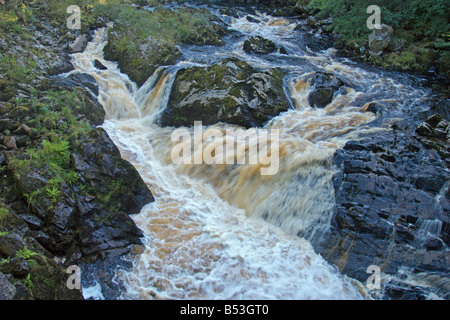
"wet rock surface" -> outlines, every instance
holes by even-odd
[[[284,95],[282,84],[283,72],[277,69],[262,71],[256,70],[247,63],[234,58],[228,58],[208,67],[193,67],[178,71],[169,100],[168,106],[162,115],[160,121],[163,126],[192,126],[195,121],[202,121],[203,125],[213,124],[223,122],[249,127],[259,127],[272,118],[282,112],[288,110],[288,105]]]
[[[327,106],[333,99],[339,88],[343,87],[345,84],[343,80],[336,76],[330,73],[320,72],[316,72],[312,78],[311,83],[312,90],[308,96],[308,101],[312,107],[323,108]]]
[[[276,50],[276,46],[274,42],[270,40],[264,38],[260,36],[255,36],[245,41],[243,46],[243,50],[248,53],[261,54],[266,54],[274,52]]]
[[[79,30],[59,32],[59,28],[52,28],[47,16],[40,13],[47,4],[30,4],[39,22],[26,27],[36,34],[33,38],[20,38],[21,33],[8,33],[0,42],[0,48],[14,48],[10,54],[18,59],[15,63],[26,66],[27,76],[18,77],[12,72],[0,79],[0,172],[2,176],[0,183],[0,299],[15,299],[62,300],[84,299],[80,290],[69,290],[66,284],[68,277],[66,270],[69,265],[89,264],[111,258],[120,257],[129,252],[132,246],[141,243],[142,234],[130,216],[155,199],[132,165],[121,158],[120,153],[104,130],[95,127],[103,123],[105,115],[103,108],[97,101],[98,87],[94,78],[86,74],[74,73],[63,75],[74,70],[69,53],[74,51],[82,51],[88,39],[87,35],[80,38]],[[68,46],[76,39],[82,39],[83,44],[77,48]],[[48,150],[59,144],[64,147],[56,152]],[[40,153],[49,155],[43,159],[36,155]],[[115,270],[111,265],[109,271],[113,274]],[[103,69],[102,65],[96,64],[96,68]],[[56,160],[60,156],[63,162]]]
[[[414,125],[396,124],[392,129],[361,141],[349,141],[343,149],[337,151],[334,157],[334,164],[338,171],[334,178],[336,205],[330,228],[321,239],[313,242],[314,248],[330,262],[337,265],[342,272],[365,283],[370,275],[366,272],[369,265],[378,265],[384,274],[397,275],[404,269],[409,270],[413,276],[435,276],[448,281],[450,226],[450,203],[448,159],[438,152],[414,132]],[[441,289],[435,286],[413,287],[399,279],[398,283],[382,283],[383,299],[423,299],[431,293],[436,293]],[[449,295],[444,291],[444,297]]]

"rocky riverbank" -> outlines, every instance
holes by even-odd
[[[106,115],[94,96],[99,92],[94,78],[86,74],[73,73],[68,76],[62,74],[74,71],[69,53],[83,51],[91,31],[114,20],[105,49],[106,58],[118,62],[120,69],[140,86],[159,67],[175,64],[182,55],[179,45],[201,45],[224,46],[223,37],[230,34],[225,23],[204,9],[177,7],[173,10],[160,7],[140,10],[120,4],[84,6],[80,9],[86,14],[82,30],[70,30],[65,27],[66,4],[50,1],[44,3],[34,3],[25,9],[25,19],[19,20],[12,9],[1,8],[0,111],[0,280],[0,299],[83,299],[80,291],[68,289],[66,267],[80,265],[93,283],[100,282],[105,298],[117,298],[121,290],[112,278],[118,264],[127,265],[121,258],[128,253],[139,252],[142,234],[129,215],[139,212],[144,205],[155,199],[134,168],[124,160],[106,132],[100,127]],[[378,265],[389,278],[384,282],[381,299],[424,299],[433,294],[448,299],[449,231],[449,103],[444,71],[438,75],[432,70],[435,79],[445,79],[439,93],[426,101],[427,111],[407,110],[402,121],[390,119],[388,102],[373,102],[363,107],[378,115],[377,123],[388,123],[386,132],[360,141],[351,141],[334,155],[333,163],[337,172],[334,177],[336,204],[329,228],[320,239],[311,240],[315,250],[346,274],[364,282],[367,278],[367,265]],[[161,115],[160,124],[166,126],[191,125],[201,119],[205,125],[223,122],[249,127],[259,127],[291,107],[283,91],[284,72],[276,68],[262,71],[237,58],[228,58],[203,66],[192,66],[179,70],[173,84],[168,106]],[[396,68],[395,64],[383,64],[391,54],[407,54],[381,44],[385,53],[374,55],[343,42],[329,30],[332,18],[316,19],[301,0],[297,5],[280,9],[265,7],[268,13],[297,21],[297,31],[304,31],[307,47],[317,51],[337,47],[338,53],[373,65]],[[311,75],[309,105],[323,109],[341,93],[342,88],[353,86],[330,72],[317,71]],[[255,55],[287,52],[266,39],[253,37],[244,42],[244,51]],[[423,66],[409,65],[401,70],[429,74],[430,66],[439,62],[426,60]],[[218,10],[230,16],[240,15],[233,8],[223,7]],[[105,68],[97,60],[96,69]],[[406,270],[405,277],[398,276]]]
[[[448,91],[450,71],[450,55],[448,47],[448,33],[439,34],[437,38],[432,36],[425,26],[420,27],[416,25],[418,18],[410,18],[413,20],[394,27],[384,24],[378,29],[364,29],[370,14],[366,14],[366,9],[354,12],[359,25],[353,26],[348,21],[344,28],[345,15],[362,4],[351,6],[347,12],[343,10],[338,10],[343,16],[336,17],[331,13],[329,7],[319,1],[301,0],[288,5],[281,9],[270,9],[271,15],[300,19],[304,21],[298,25],[298,29],[308,32],[317,36],[326,38],[320,41],[327,47],[332,46],[337,49],[339,55],[367,64],[389,70],[401,71],[429,78],[431,82],[442,86]],[[381,22],[387,15],[399,15],[397,11],[393,14],[386,7],[382,5]],[[436,4],[436,11],[440,16],[435,19],[440,19],[449,10]],[[404,15],[413,14],[404,7]],[[348,30],[354,30],[352,36],[348,35]],[[313,46],[317,45],[317,41],[313,41]],[[402,19],[403,23],[409,19]]]
[[[104,121],[104,111],[95,98],[96,81],[84,74],[73,74],[67,78],[56,75],[73,70],[69,54],[84,49],[73,45],[81,38],[89,38],[89,29],[71,31],[52,28],[54,22],[47,12],[48,3],[35,3],[26,8],[34,20],[25,22],[17,21],[12,10],[1,8],[2,18],[1,57],[0,148],[0,170],[2,177],[0,184],[0,299],[83,299],[80,290],[69,290],[66,283],[70,274],[66,273],[66,268],[72,265],[87,265],[122,256],[141,243],[142,234],[129,215],[139,212],[144,205],[154,200],[150,191],[132,165],[121,158],[119,151],[103,129],[96,127]]]
[[[334,165],[337,169],[334,179],[336,205],[329,230],[313,242],[314,249],[346,274],[363,282],[367,279],[367,265],[378,265],[385,274],[382,289],[375,294],[384,299],[425,299],[435,295],[448,299],[450,290],[448,269],[449,259],[448,243],[450,234],[449,215],[450,211],[449,174],[449,145],[450,139],[448,85],[448,62],[441,59],[444,55],[439,49],[423,45],[424,34],[418,32],[414,35],[420,39],[408,38],[411,43],[407,46],[398,35],[407,35],[406,31],[396,30],[395,35],[392,27],[383,25],[382,30],[374,30],[366,41],[345,41],[341,35],[332,32],[333,17],[319,19],[314,16],[321,16],[319,11],[308,6],[308,1],[299,1],[297,5],[274,11],[273,14],[287,17],[305,19],[296,28],[316,35],[310,38],[309,47],[319,50],[335,47],[338,55],[384,69],[405,71],[428,79],[428,84],[436,91],[425,103],[425,111],[405,110],[405,119],[387,125],[388,132],[359,141],[351,141],[334,155]],[[378,115],[377,123],[390,118],[388,102],[375,102],[364,106]],[[327,84],[326,89],[332,89],[333,85]],[[323,105],[330,103],[330,98]]]

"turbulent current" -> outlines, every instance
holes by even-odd
[[[191,47],[186,49],[180,62],[175,66],[160,69],[140,88],[121,72],[116,63],[103,59],[103,50],[107,40],[106,28],[98,30],[84,52],[72,55],[77,72],[87,73],[95,77],[99,87],[98,100],[106,110],[106,120],[103,126],[120,150],[123,157],[135,166],[157,200],[147,205],[133,219],[145,235],[145,251],[134,260],[132,269],[117,274],[126,289],[123,299],[365,299],[364,285],[342,275],[313,250],[311,243],[328,225],[334,203],[332,158],[335,151],[344,146],[346,142],[383,129],[371,124],[377,117],[366,109],[368,103],[389,97],[390,101],[404,99],[400,104],[406,104],[413,98],[407,86],[333,57],[333,50],[316,53],[298,44],[298,33],[289,21],[260,14],[258,22],[249,22],[246,18],[231,20],[231,28],[243,36],[230,40],[225,46],[202,53],[201,48]],[[272,119],[264,129],[279,129],[279,169],[276,175],[264,176],[259,173],[260,165],[248,164],[174,164],[170,155],[175,143],[170,140],[175,128],[159,126],[156,121],[167,104],[177,69],[196,65],[205,66],[213,60],[233,55],[259,68],[280,67],[289,73],[285,80],[286,97],[292,105],[291,110]],[[354,89],[347,88],[324,109],[312,108],[306,99],[310,89],[309,75],[318,70],[332,72],[351,81]],[[260,35],[286,47],[287,55],[273,54],[272,60],[248,55],[242,50],[244,36]],[[203,130],[214,128],[225,132],[233,125],[217,124]],[[92,64],[97,58],[107,69],[98,71]]]

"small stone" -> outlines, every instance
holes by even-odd
[[[30,271],[30,266],[27,261],[23,258],[14,258],[10,260],[13,267],[13,273],[14,277],[23,277],[27,275]]]
[[[87,194],[84,199],[86,202],[90,202],[96,199],[96,197],[92,195]]]
[[[144,246],[140,245],[134,245],[132,248],[132,253],[137,254],[142,254],[144,252],[145,248]]]
[[[13,149],[17,149],[16,141],[14,137],[12,136],[7,136],[3,138],[3,143],[7,148],[11,150]]]

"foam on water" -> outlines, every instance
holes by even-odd
[[[166,77],[152,79],[148,89],[139,91],[118,69],[116,64],[104,61],[101,50],[105,43],[105,30],[99,30],[84,53],[74,55],[74,61],[77,71],[89,73],[95,77],[99,85],[99,102],[104,106],[107,116],[103,126],[118,147],[123,157],[134,165],[155,196],[156,201],[144,207],[140,213],[132,217],[145,234],[145,251],[135,260],[131,271],[121,273],[120,277],[127,289],[124,299],[162,299],[166,298],[185,299],[361,299],[360,287],[353,281],[339,274],[338,270],[314,252],[309,242],[301,238],[290,235],[279,228],[260,219],[248,217],[245,210],[236,206],[226,197],[220,197],[220,184],[232,183],[221,180],[212,183],[200,175],[179,172],[186,168],[176,166],[170,162],[170,138],[173,128],[162,128],[148,121],[148,117],[161,110],[161,105],[168,94]],[[103,71],[95,69],[91,63],[96,59],[100,60],[108,69]],[[245,189],[245,169],[239,170],[244,187],[236,191]]]

